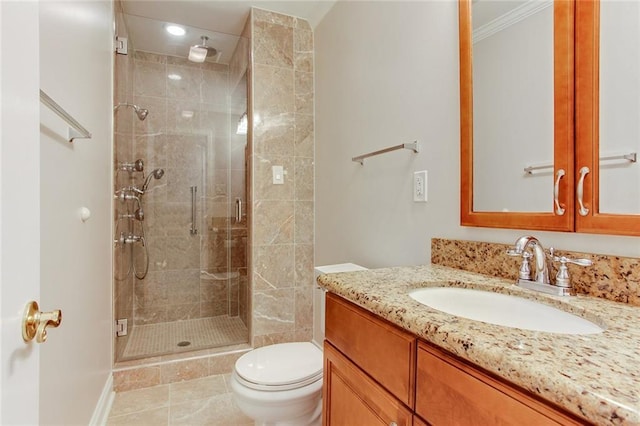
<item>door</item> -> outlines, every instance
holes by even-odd
[[[25,305],[30,300],[38,300],[40,289],[40,258],[39,111],[39,46],[38,2],[0,2],[0,82],[1,113],[0,120],[0,310],[1,317],[0,354],[2,372],[0,376],[0,424],[39,424],[39,345],[34,342],[27,344],[23,341],[21,333],[21,319]]]

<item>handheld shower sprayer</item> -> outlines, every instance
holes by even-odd
[[[144,121],[149,113],[148,109],[142,108],[136,105],[128,103],[119,103],[114,107],[114,111],[123,106],[127,106],[133,108],[137,116],[140,121]]]
[[[162,169],[154,169],[147,177],[143,184],[142,188],[141,189],[142,193],[146,192],[151,180],[151,178],[158,179],[162,178],[164,174],[164,170]]]

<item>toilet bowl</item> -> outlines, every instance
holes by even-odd
[[[231,377],[231,389],[239,409],[247,416],[253,419],[258,426],[313,426],[321,424],[322,405],[323,361],[321,347],[324,336],[324,290],[316,288],[314,298],[314,331],[313,342],[299,342],[276,344],[255,349],[245,354],[238,359]],[[315,268],[316,278],[321,273],[354,271],[367,269],[358,265],[348,263],[336,265],[329,265]]]
[[[299,426],[308,425],[319,425],[321,420],[322,400],[322,382],[323,362],[321,350],[310,342],[295,342],[266,346],[248,352],[237,360],[231,379],[231,388],[238,406],[245,415],[253,419],[257,425]]]

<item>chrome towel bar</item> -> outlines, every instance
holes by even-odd
[[[416,153],[420,152],[419,151],[419,146],[417,141],[410,143],[406,143],[387,148],[358,156],[352,158],[352,161],[357,162],[364,166],[364,159],[370,157],[401,149],[408,149],[412,150]]]
[[[75,138],[90,138],[92,137],[91,133],[49,96],[40,88],[40,101],[46,106],[54,112],[68,124],[71,126],[68,135],[68,141],[72,143]]]
[[[637,152],[631,152],[633,153],[601,157],[600,156],[600,161],[619,160],[625,160],[633,163],[637,162]],[[547,164],[549,165],[529,166],[524,168],[524,172],[528,174],[533,174],[532,172],[536,170],[549,169],[555,168],[553,164]]]

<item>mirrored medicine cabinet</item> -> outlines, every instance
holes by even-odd
[[[545,1],[459,0],[461,128],[461,224],[465,226],[583,232],[640,236],[640,165],[636,161],[640,145],[640,4],[636,2],[610,2],[570,0]]]

